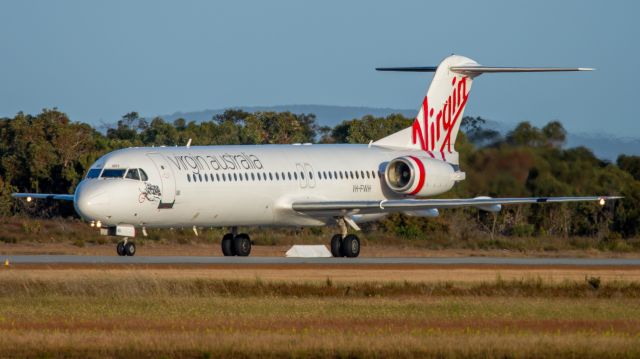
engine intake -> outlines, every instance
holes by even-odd
[[[454,170],[452,166],[445,162],[430,158],[421,158],[414,156],[403,156],[391,160],[387,165],[385,171],[385,179],[386,183],[391,190],[400,194],[416,196],[428,196],[435,195],[446,192],[452,188],[456,178]]]

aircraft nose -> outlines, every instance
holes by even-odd
[[[97,183],[90,183],[83,181],[79,185],[75,192],[74,205],[77,213],[86,220],[102,220],[101,213],[104,213],[105,209],[108,208],[110,203],[108,195]]]

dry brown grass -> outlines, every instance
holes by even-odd
[[[493,277],[484,281],[408,281],[331,279],[286,281],[258,276],[243,279],[217,278],[214,269],[125,268],[115,269],[21,269],[0,270],[0,356],[9,357],[380,357],[638,357],[640,353],[640,282],[603,279],[597,289],[581,278],[577,280],[550,280],[528,275],[509,280],[493,272]]]
[[[535,266],[460,266],[448,265],[444,266],[430,265],[315,265],[311,264],[295,265],[194,265],[190,266],[150,265],[129,266],[125,265],[36,265],[16,264],[8,268],[0,268],[0,278],[42,279],[47,281],[66,280],[75,280],[85,278],[119,278],[125,281],[136,280],[137,278],[158,280],[158,278],[168,279],[235,280],[253,280],[259,278],[265,281],[309,282],[321,282],[329,279],[335,282],[441,282],[474,283],[492,281],[499,277],[505,280],[528,278],[533,279],[539,278],[548,283],[557,283],[565,281],[582,281],[587,277],[599,277],[605,282],[617,281],[640,282],[640,267],[575,267],[571,266],[557,267]]]

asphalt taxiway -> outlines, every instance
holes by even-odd
[[[336,258],[297,258],[275,257],[225,257],[203,256],[138,256],[130,257],[108,256],[54,255],[0,255],[0,259],[3,263],[8,260],[11,264],[34,264],[101,265],[227,265],[299,265],[303,264],[324,265],[397,265],[478,266],[580,266],[617,267],[621,266],[640,267],[640,258],[543,258],[521,257],[406,257],[402,258],[384,257]]]

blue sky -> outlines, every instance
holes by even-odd
[[[508,66],[581,66],[598,68],[593,73],[483,75],[474,84],[466,113],[508,123],[528,120],[539,125],[558,118],[571,132],[602,132],[622,136],[640,137],[636,105],[639,79],[640,37],[636,16],[640,13],[640,2],[525,1],[273,1],[26,1],[0,2],[0,116],[12,116],[19,111],[35,113],[46,107],[57,107],[76,120],[92,123],[115,122],[122,114],[134,110],[146,116],[242,105],[325,104],[417,109],[432,75],[422,74],[375,73],[375,66],[434,65],[451,53],[466,55],[485,65]]]

